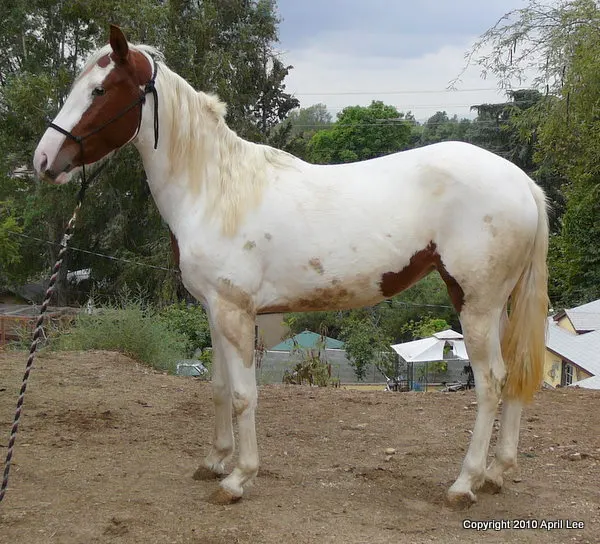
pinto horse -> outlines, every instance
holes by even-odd
[[[505,471],[516,464],[521,410],[541,383],[547,310],[547,214],[544,193],[521,169],[494,154],[463,142],[442,143],[357,163],[332,166],[312,165],[277,149],[244,141],[225,125],[226,106],[214,96],[197,91],[169,68],[154,47],[129,44],[119,27],[111,26],[109,44],[92,55],[75,81],[66,102],[39,142],[33,161],[39,178],[62,185],[84,166],[98,161],[131,142],[140,152],[152,195],[178,246],[180,271],[186,288],[206,307],[210,323],[214,358],[215,427],[212,448],[194,477],[200,480],[225,475],[225,464],[234,452],[233,413],[239,425],[239,456],[235,467],[212,495],[213,502],[230,503],[242,498],[244,487],[256,476],[259,466],[255,425],[257,394],[254,360],[254,324],[256,315],[279,312],[343,309],[373,305],[404,290],[435,269],[442,276],[460,320],[475,379],[478,408],[472,439],[458,477],[448,491],[449,502],[467,506],[476,500],[475,491],[482,487],[499,491]],[[500,434],[493,462],[485,467],[496,409],[503,398]]]

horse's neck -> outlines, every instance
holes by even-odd
[[[210,115],[190,133],[194,143],[187,149],[188,138],[182,141],[182,151],[174,162],[173,144],[177,122],[186,122],[180,118],[173,118],[173,108],[169,101],[178,99],[161,92],[159,79],[157,83],[159,106],[159,136],[158,147],[154,150],[154,110],[153,97],[148,98],[138,136],[135,144],[141,154],[151,191],[161,214],[173,231],[177,229],[178,223],[186,213],[188,205],[193,208],[193,215],[197,217],[205,213],[207,217],[215,214],[231,218],[232,226],[246,202],[250,205],[256,200],[254,186],[260,182],[235,173],[244,172],[257,172],[256,164],[243,165],[253,162],[260,164],[259,146],[241,139],[221,121]]]

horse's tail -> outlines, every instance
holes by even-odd
[[[528,401],[532,399],[542,380],[545,354],[545,336],[547,323],[548,305],[547,285],[548,277],[547,265],[548,241],[549,232],[546,200],[543,190],[530,180],[530,187],[538,209],[538,223],[533,247],[523,272],[511,294],[509,301],[509,318],[502,340],[502,352],[507,368],[507,379],[503,392],[504,397]]]

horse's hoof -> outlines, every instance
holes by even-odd
[[[236,496],[221,487],[220,487],[212,493],[209,499],[209,503],[217,505],[229,505],[239,501],[243,496]]]
[[[200,466],[193,475],[193,480],[204,481],[217,479],[221,476],[205,466]]]
[[[477,502],[477,499],[474,493],[470,491],[466,492],[448,492],[447,497],[447,502],[449,507],[454,510],[464,510],[468,509],[471,505]]]
[[[491,494],[497,494],[501,492],[503,484],[502,480],[498,481],[486,477],[486,478],[483,484],[480,488],[480,491]]]

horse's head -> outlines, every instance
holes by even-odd
[[[39,177],[51,182],[61,184],[68,182],[75,171],[84,164],[94,163],[133,139],[139,130],[143,105],[147,93],[153,91],[155,65],[147,55],[130,47],[124,34],[118,27],[110,25],[110,44],[94,54],[77,78],[62,108],[41,139],[34,154],[34,168]]]

